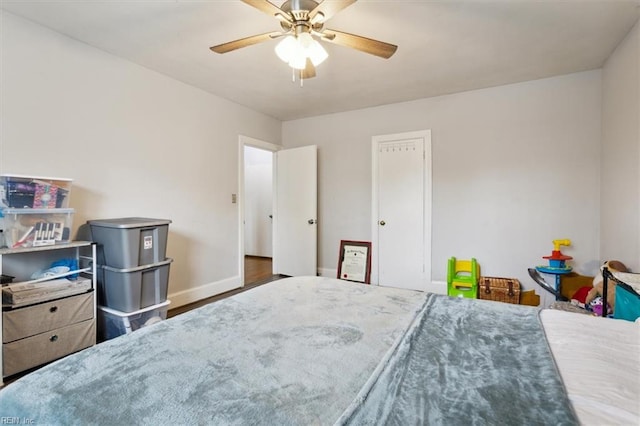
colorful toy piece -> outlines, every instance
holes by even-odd
[[[475,258],[468,260],[458,260],[452,256],[448,261],[447,288],[447,296],[454,297],[477,298],[479,274],[479,268]]]
[[[565,274],[571,272],[572,267],[566,265],[566,260],[574,259],[571,256],[563,255],[560,250],[560,246],[567,246],[571,245],[571,240],[567,239],[558,239],[552,241],[554,245],[554,249],[550,256],[543,256],[543,259],[549,259],[549,265],[547,266],[541,265],[536,267],[537,270],[544,273],[557,274]]]
[[[560,275],[567,274],[572,271],[572,267],[567,265],[565,261],[574,259],[570,256],[563,255],[560,250],[560,246],[567,246],[571,245],[571,240],[567,239],[558,239],[552,241],[554,245],[554,249],[550,256],[543,256],[543,259],[549,260],[549,265],[542,265],[536,266],[536,270],[543,273],[552,274],[555,276],[555,290],[549,287],[536,280],[541,286],[555,295],[557,300],[562,300],[561,291],[561,282]]]

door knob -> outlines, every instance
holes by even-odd
[[[379,223],[380,226],[385,226],[386,224],[387,223],[383,220],[382,219]]]
[[[309,224],[311,225],[316,223],[316,220],[312,219],[309,219],[308,221],[308,225]]]

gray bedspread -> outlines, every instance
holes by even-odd
[[[569,401],[547,344],[537,309],[529,307],[480,300],[456,299],[430,294],[422,311],[395,349],[387,355],[356,399],[339,420],[339,424],[440,425],[577,425],[578,421]]]
[[[212,304],[90,348],[33,372],[0,391],[0,416],[33,420],[36,424],[87,425],[136,424],[269,425],[394,424],[472,425],[493,424],[572,424],[576,422],[547,346],[536,309],[499,303],[459,299],[405,290],[363,285],[320,277],[301,277],[281,280]]]
[[[38,424],[79,425],[239,425],[332,424],[356,396],[385,354],[401,336],[415,317],[426,297],[425,293],[372,286],[318,277],[299,277],[273,282],[100,344],[42,368],[9,385],[0,392],[0,416],[32,419]]]

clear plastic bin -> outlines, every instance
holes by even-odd
[[[4,218],[4,226],[5,228],[3,232],[5,243],[8,248],[17,248],[52,245],[56,244],[69,242],[73,221],[74,209],[21,209],[7,208],[2,211]]]
[[[171,300],[166,300],[165,302],[136,311],[127,313],[102,306],[98,306],[98,338],[102,341],[114,338],[157,323],[167,318],[168,307]]]
[[[72,179],[64,178],[29,176],[2,174],[0,177],[0,193],[3,205],[10,208],[28,208],[43,209],[68,208],[72,183]]]

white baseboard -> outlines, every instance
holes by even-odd
[[[447,295],[447,283],[442,281],[433,281],[425,287],[425,291],[438,294],[442,294]],[[318,268],[317,271],[318,275],[324,277],[328,277],[333,278],[337,277],[337,269],[323,268]]]
[[[337,269],[323,268],[318,268],[317,271],[318,276],[324,277],[335,278],[337,277]]]
[[[170,309],[185,305],[235,289],[242,287],[241,281],[239,276],[236,276],[215,282],[202,285],[198,287],[169,294],[168,297],[171,301]]]
[[[447,293],[447,284],[446,282],[436,281],[432,281],[431,283],[427,285],[427,287],[426,291],[431,293],[442,294],[446,295]]]
[[[446,295],[447,293],[447,286],[446,282],[442,282],[437,281],[426,284],[424,290],[421,289],[420,291],[424,291],[430,293],[441,294]],[[379,285],[376,283],[372,283],[372,285]]]
[[[242,287],[240,277],[236,276],[203,285],[199,287],[168,294],[168,297],[171,301],[170,309],[182,306],[235,289]],[[428,292],[440,294],[447,294],[447,288],[446,282],[434,281],[427,285],[426,290]],[[317,268],[318,276],[334,278],[337,276],[337,269],[325,268]]]

